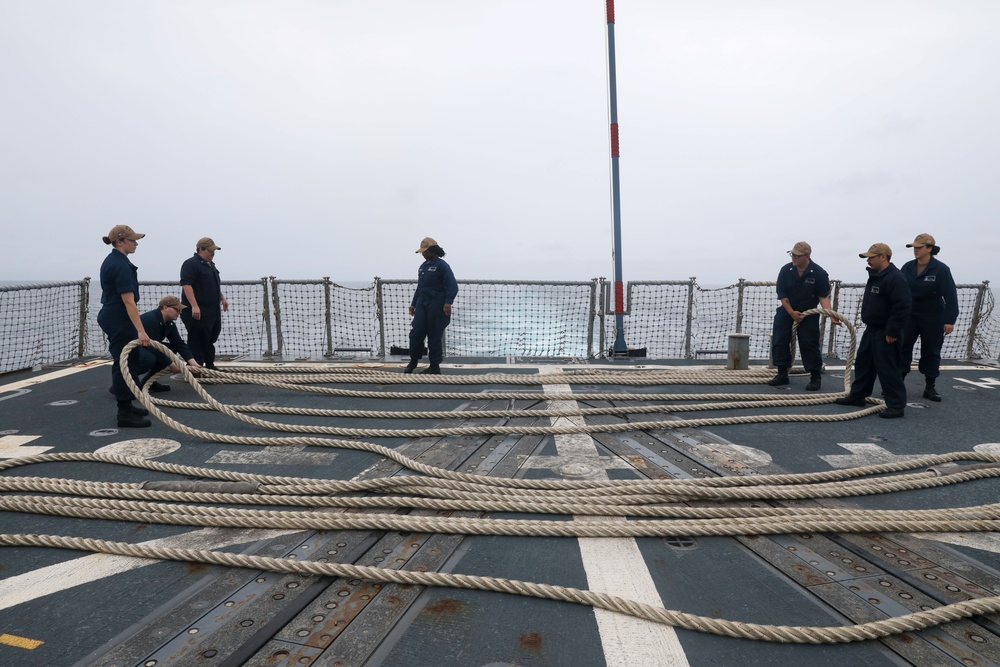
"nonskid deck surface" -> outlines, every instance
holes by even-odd
[[[577,604],[480,591],[379,583],[363,579],[300,575],[186,562],[158,561],[39,547],[0,548],[0,665],[58,666],[269,665],[850,665],[1000,665],[1000,623],[991,615],[876,641],[818,646],[749,641],[673,628]],[[712,618],[771,624],[836,627],[935,608],[957,601],[1000,594],[1000,542],[993,533],[941,534],[800,534],[747,537],[639,537],[607,538],[472,536],[406,531],[209,528],[4,512],[0,532],[62,535],[409,570],[491,576],[614,593],[629,599]],[[1000,452],[997,421],[1000,375],[995,367],[952,362],[937,383],[944,402],[925,402],[915,373],[907,380],[911,403],[903,420],[862,419],[833,423],[795,422],[566,434],[495,434],[355,438],[387,446],[427,465],[494,477],[537,479],[661,479],[826,471],[955,451]],[[97,363],[4,377],[0,389],[0,457],[5,460],[52,452],[110,452],[181,464],[253,473],[340,480],[371,479],[410,474],[397,463],[367,452],[318,447],[235,445],[193,437],[155,421],[150,429],[115,429],[108,365]],[[541,400],[345,398],[233,383],[207,387],[223,403],[370,410],[462,411],[463,419],[261,416],[276,422],[375,428],[412,429],[466,425],[550,426],[554,419],[530,414],[551,405]],[[971,506],[996,502],[996,482],[988,479],[931,490],[849,498],[753,504],[891,509]],[[2,476],[33,476],[128,482],[178,478],[172,474],[92,462],[50,462],[7,470]],[[741,393],[800,398],[806,379],[796,378],[790,387],[572,384],[573,393]],[[167,410],[170,417],[199,430],[243,436],[279,435],[207,410]],[[324,386],[399,392],[481,392],[513,389],[508,385],[371,384],[332,381]],[[580,371],[585,365],[550,363],[446,368],[451,375]],[[660,421],[708,416],[700,412],[585,417],[585,424]],[[410,510],[406,515],[530,518],[529,514]],[[773,413],[840,414],[849,409],[825,405],[767,410]],[[167,399],[197,401],[195,391],[174,377]],[[829,367],[823,391],[836,392],[842,387],[842,369]],[[479,418],[476,412],[521,408],[515,417]],[[668,366],[634,361],[615,366],[624,371]],[[640,403],[587,399],[577,407]],[[751,408],[712,412],[710,416],[756,414]]]

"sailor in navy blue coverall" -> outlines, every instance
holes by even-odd
[[[921,341],[919,372],[925,376],[925,388],[923,397],[939,403],[941,398],[936,389],[936,379],[940,374],[941,349],[945,335],[953,331],[959,312],[956,286],[949,267],[934,257],[940,250],[932,236],[925,233],[917,236],[912,244],[906,246],[913,248],[915,259],[904,264],[900,270],[909,285],[912,298],[912,311],[903,328],[901,370],[904,379],[911,368],[913,349],[918,335]]]
[[[793,260],[781,268],[776,281],[777,296],[781,304],[776,310],[772,331],[772,361],[777,369],[777,375],[767,383],[773,386],[789,384],[788,371],[792,363],[790,348],[793,324],[799,322],[796,330],[799,349],[805,370],[811,374],[805,390],[814,391],[821,389],[822,362],[820,340],[820,315],[803,317],[802,312],[815,308],[821,304],[826,310],[831,310],[829,297],[830,287],[828,273],[820,266],[811,260],[811,246],[803,241],[796,244],[788,253]],[[834,319],[835,325],[840,322]]]
[[[141,319],[145,329],[151,340],[164,343],[170,349],[181,357],[190,367],[200,368],[191,351],[178,332],[175,322],[186,307],[176,296],[166,296],[161,299],[157,308],[142,314]],[[144,387],[149,378],[169,366],[172,372],[179,372],[173,361],[160,351],[149,348],[141,348],[138,373],[145,376],[137,383]],[[170,390],[170,386],[154,381],[147,390],[151,392],[161,392]]]
[[[138,242],[144,235],[133,231],[128,225],[116,225],[102,241],[113,248],[102,264],[100,272],[101,296],[102,306],[97,318],[98,323],[108,338],[109,352],[112,358],[112,389],[118,406],[117,423],[119,427],[147,427],[152,424],[146,417],[149,411],[132,403],[134,397],[120,371],[120,357],[125,345],[138,338],[142,346],[148,346],[150,340],[143,327],[138,310],[139,290],[137,268],[127,257],[137,250]],[[128,367],[134,378],[138,374],[139,354],[137,350],[129,354]]]
[[[228,302],[222,292],[219,272],[214,262],[215,251],[222,249],[210,238],[205,236],[197,242],[195,254],[183,263],[180,272],[180,284],[182,288],[182,302],[189,308],[182,313],[182,318],[188,333],[188,343],[197,362],[209,369],[215,369],[215,345],[221,332],[222,324],[221,311],[228,311]]]
[[[836,403],[843,405],[866,406],[865,398],[871,395],[877,378],[882,388],[887,408],[878,415],[883,418],[896,418],[904,416],[906,393],[900,370],[902,328],[910,312],[911,306],[910,290],[901,272],[890,262],[892,251],[886,244],[877,243],[859,257],[867,258],[869,278],[866,285],[861,308],[861,318],[866,327],[855,359],[855,377],[848,396],[836,399]]]
[[[423,353],[425,338],[428,355],[429,367],[422,372],[432,374],[440,374],[440,366],[443,356],[442,344],[444,331],[450,322],[453,302],[458,292],[458,284],[450,267],[442,258],[446,253],[432,238],[426,237],[416,252],[422,254],[425,260],[418,270],[418,283],[409,310],[412,320],[409,342],[410,362],[403,372],[412,373]]]

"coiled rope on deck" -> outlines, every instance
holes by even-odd
[[[770,475],[679,480],[531,480],[488,477],[427,466],[375,443],[319,437],[239,437],[193,429],[170,418],[159,407],[189,407],[155,400],[139,389],[125,368],[125,380],[151,413],[175,429],[192,436],[217,442],[259,445],[309,445],[369,451],[399,463],[421,475],[347,481],[255,475],[106,455],[79,453],[47,454],[0,463],[0,472],[41,462],[90,461],[125,465],[252,486],[254,493],[179,491],[125,483],[0,476],[0,491],[57,493],[65,496],[0,495],[0,509],[66,516],[185,525],[292,529],[399,530],[464,534],[611,537],[654,535],[755,535],[814,532],[865,532],[994,531],[1000,528],[1000,504],[945,510],[846,510],[809,507],[688,507],[675,504],[690,501],[743,501],[843,497],[926,488],[1000,476],[1000,457],[978,453],[957,453],[853,469],[796,475]],[[837,628],[808,628],[737,623],[672,611],[589,591],[502,579],[237,555],[223,552],[164,548],[80,538],[33,535],[0,535],[0,545],[45,546],[288,572],[362,578],[395,583],[471,588],[577,602],[683,628],[748,639],[804,643],[831,643],[874,639],[1000,610],[1000,598],[983,598],[876,622]],[[766,416],[560,427],[509,427],[500,431],[474,427],[473,433],[572,433],[797,420],[801,415]],[[379,513],[353,514],[357,509],[407,509],[610,516],[620,519],[564,521],[433,517]],[[668,411],[676,406],[645,406],[637,408],[488,412],[490,418],[544,416],[549,418]],[[185,378],[205,402],[204,406],[260,428],[285,430],[284,426],[247,416],[252,406],[226,406],[207,393],[186,365],[180,364]],[[697,401],[725,396],[725,408],[829,403],[834,395],[787,400],[726,394],[698,395]],[[531,384],[623,384],[619,374],[573,372],[534,376]],[[688,383],[688,373],[624,373],[643,384]],[[337,371],[335,380],[385,384],[404,375],[367,372],[352,374]],[[509,400],[584,400],[580,394],[494,392]],[[386,434],[386,430],[292,427],[297,432],[350,435]],[[302,386],[315,380],[315,374],[301,374],[267,386],[313,391],[332,388]],[[220,504],[342,508],[345,512],[232,508]],[[529,384],[526,376],[492,374],[474,377],[475,382]],[[300,411],[296,408],[281,413],[323,416],[371,416],[366,411]],[[593,400],[641,400],[643,394],[593,394]],[[702,373],[702,382],[729,384],[733,373]],[[870,408],[834,418],[854,418],[877,412],[885,406],[872,399]],[[214,379],[245,381],[258,376],[208,373]],[[403,381],[440,382],[442,376],[423,376]],[[852,337],[845,391],[854,349],[854,331],[845,320]],[[419,429],[419,437],[456,431]],[[491,399],[490,393],[461,394],[469,399]],[[380,411],[378,418],[415,415]],[[124,365],[136,341],[121,354]],[[153,341],[153,347],[171,356],[170,350]],[[977,465],[953,466],[959,461],[979,461]],[[426,397],[422,394],[405,393],[393,397]],[[409,434],[415,430],[392,430],[393,435]],[[662,395],[678,401],[690,395]],[[378,493],[371,497],[356,497],[357,492]]]
[[[806,627],[735,622],[670,610],[598,592],[508,579],[457,574],[393,570],[388,568],[284,559],[234,554],[216,551],[153,547],[93,539],[39,535],[0,534],[0,546],[37,546],[73,549],[124,556],[213,564],[278,572],[364,579],[404,585],[440,586],[488,591],[578,603],[680,628],[744,639],[806,644],[824,644],[866,641],[919,630],[979,615],[1000,611],[1000,596],[964,601],[937,608],[873,622],[837,627]]]

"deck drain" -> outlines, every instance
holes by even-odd
[[[671,536],[669,537],[660,538],[668,545],[675,548],[692,548],[696,546],[695,538],[683,536]]]

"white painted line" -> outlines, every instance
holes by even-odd
[[[0,392],[14,391],[31,387],[52,380],[68,376],[88,370],[91,368],[104,365],[110,365],[110,360],[105,360],[101,361],[94,361],[76,365],[72,367],[51,372],[24,380],[3,385],[0,385]]]
[[[673,627],[599,609],[594,609],[606,661],[608,667],[632,667],[639,665],[646,667],[688,667],[689,663]],[[664,606],[634,538],[579,538],[579,543],[589,589],[622,597],[657,606]],[[554,435],[558,457],[580,457],[589,462],[600,458],[592,437],[585,434]],[[569,385],[544,385],[545,393],[569,393],[571,389]],[[552,401],[552,407],[558,409],[576,408],[576,401]],[[608,479],[605,468],[598,468],[586,476],[592,479]],[[562,420],[579,425],[584,423],[582,417],[551,419],[554,426]],[[558,367],[538,367],[539,373],[558,372]],[[611,517],[586,517],[591,520]]]
[[[99,554],[91,554],[15,576],[0,580],[0,610],[112,576],[158,563],[158,560]],[[217,549],[234,545],[269,539],[302,531],[263,530],[242,530],[207,528],[170,537],[141,543],[146,546],[159,546],[192,549]]]

